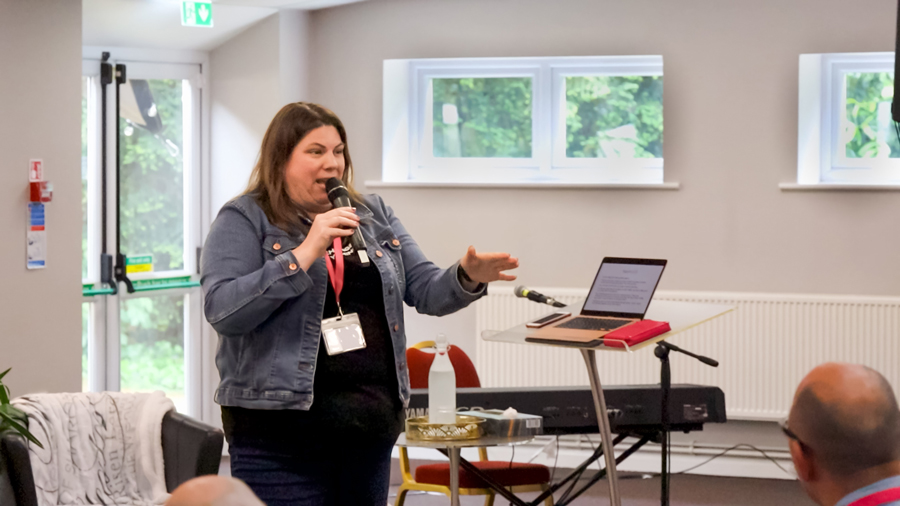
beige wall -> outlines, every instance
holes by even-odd
[[[223,204],[246,188],[248,178],[257,158],[263,135],[269,123],[279,109],[288,102],[304,100],[308,98],[308,12],[287,10],[268,17],[210,52],[211,126],[211,210],[213,218]]]
[[[678,191],[467,189],[378,189],[432,259],[446,265],[462,255],[466,245],[511,251],[521,259],[520,282],[534,286],[586,287],[603,255],[662,257],[670,261],[660,289],[887,295],[900,293],[900,239],[895,217],[900,216],[900,195],[896,192],[782,192],[777,184],[796,179],[798,54],[814,52],[890,51],[893,47],[897,5],[893,0],[628,0],[457,0],[451,1],[377,0],[316,12],[312,15],[311,88],[313,99],[334,109],[347,125],[358,181],[381,179],[382,60],[393,58],[663,54],[665,73],[665,180],[682,184]]]
[[[14,396],[41,391],[81,391],[81,190],[80,173],[81,109],[81,2],[68,0],[0,0],[0,162],[0,278],[3,282],[0,309],[0,371],[12,366],[13,370],[5,380]],[[45,165],[45,178],[54,184],[53,201],[45,206],[48,242],[47,268],[35,271],[26,270],[26,239],[28,188],[27,166],[30,158],[42,158]]]
[[[279,93],[281,79],[279,69],[279,15],[273,15],[261,21],[214,50],[210,53],[211,137],[211,208],[213,218],[222,205],[244,189],[257,156],[263,135],[270,120],[282,105]]]

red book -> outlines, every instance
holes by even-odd
[[[617,329],[609,333],[604,336],[604,345],[608,347],[613,347],[624,348],[623,342],[629,346],[633,346],[644,341],[662,334],[671,330],[669,323],[665,322],[649,320],[641,320]]]

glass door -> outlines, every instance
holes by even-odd
[[[119,280],[103,283],[102,255],[90,251],[93,235],[85,231],[85,272],[91,273],[92,262],[96,264],[97,275],[85,277],[83,341],[86,350],[83,358],[86,387],[90,390],[117,390],[129,392],[161,390],[174,401],[180,412],[200,417],[200,294],[197,271],[197,249],[200,243],[199,134],[201,69],[199,65],[109,61],[114,76],[106,87],[106,163],[104,191],[100,191],[96,201],[104,204],[95,242],[112,257]],[[82,143],[90,159],[91,146],[102,152],[102,132],[95,143]],[[83,135],[90,139],[90,114],[85,113]],[[91,177],[85,181],[87,207],[95,201],[90,198]],[[103,187],[103,178],[97,177],[93,184]],[[99,69],[101,62],[97,60],[89,62]],[[103,108],[99,98],[93,109]],[[103,87],[101,75],[98,86]]]

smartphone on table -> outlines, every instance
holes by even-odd
[[[571,312],[562,311],[558,311],[547,315],[527,323],[526,326],[528,328],[540,328],[560,320],[567,317],[571,315]]]

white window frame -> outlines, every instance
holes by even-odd
[[[87,154],[87,258],[87,277],[82,279],[82,284],[99,284],[100,280],[99,264],[98,260],[101,252],[101,241],[100,237],[102,206],[101,197],[101,166],[99,149],[88,149]],[[82,68],[82,76],[87,78],[88,104],[98,104],[101,98],[99,66],[93,62],[83,61]],[[97,107],[87,107],[87,126],[88,146],[100,146],[100,115]]]
[[[808,54],[800,55],[799,76],[798,125],[798,166],[797,185],[819,186],[823,187],[860,186],[890,187],[900,185],[900,159],[847,158],[840,140],[846,92],[846,72],[894,72],[894,54],[889,52],[874,53],[852,53]]]
[[[659,183],[663,181],[663,158],[612,159],[608,158],[571,158],[566,156],[565,78],[577,76],[589,76],[601,74],[607,76],[663,76],[663,61],[661,56],[627,56],[583,59],[579,58],[567,59],[552,66],[552,77],[554,106],[552,110],[553,118],[553,128],[551,137],[553,141],[553,167],[555,171],[565,170],[570,173],[563,178],[567,180],[636,183]]]
[[[381,183],[525,185],[555,185],[677,186],[663,184],[663,158],[634,159],[566,158],[565,130],[565,78],[570,76],[603,75],[613,76],[632,75],[663,76],[663,58],[655,56],[566,57],[540,58],[484,58],[384,60],[383,170]],[[532,158],[446,158],[433,156],[432,129],[431,79],[456,77],[532,77]],[[378,186],[378,182],[367,182],[367,186]]]
[[[539,96],[541,88],[539,68],[521,61],[522,65],[461,67],[414,65],[415,78],[411,103],[414,125],[413,136],[410,140],[411,157],[414,161],[410,168],[410,175],[413,179],[436,181],[444,180],[444,174],[450,171],[456,171],[459,177],[466,180],[481,180],[488,170],[497,170],[507,177],[526,177],[534,171],[540,169],[540,160],[533,145],[531,158],[491,158],[467,157],[464,164],[459,163],[460,157],[433,157],[433,107],[432,78],[514,78],[527,77],[532,79],[532,96]],[[539,105],[535,99],[532,104],[532,140],[538,138],[537,126],[540,122]]]

